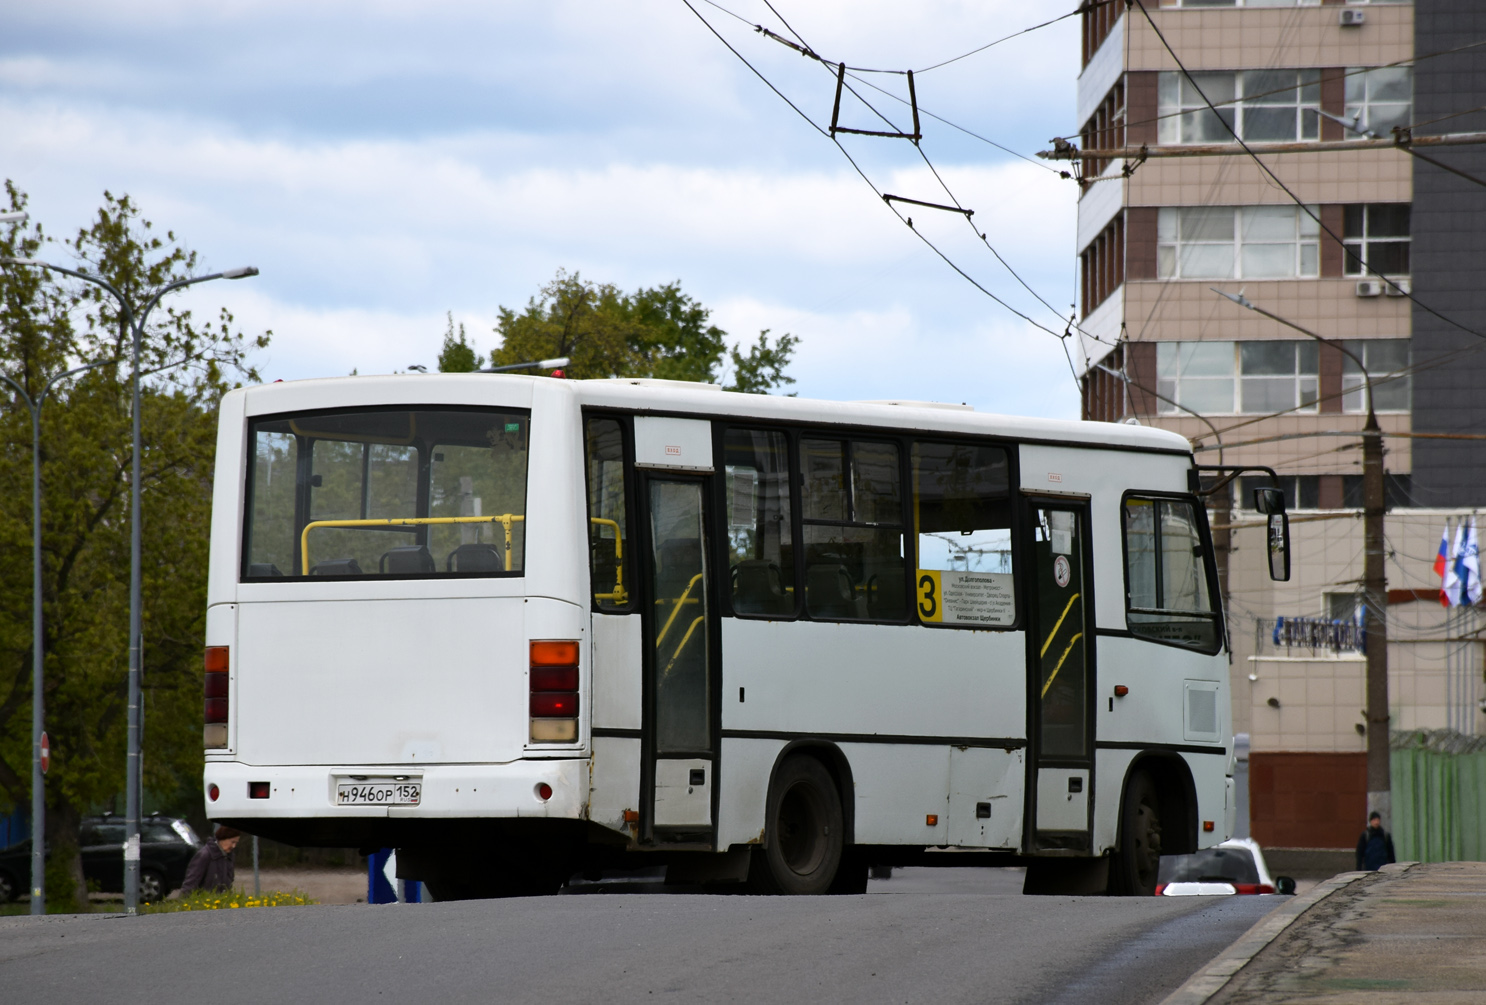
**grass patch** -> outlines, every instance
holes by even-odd
[[[205,891],[199,890],[185,896],[139,907],[141,914],[157,914],[193,911],[311,905],[317,902],[301,891],[266,891],[258,896],[250,895],[239,888],[225,892]]]

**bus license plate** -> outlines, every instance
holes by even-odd
[[[421,795],[421,782],[369,781],[365,782],[345,782],[337,784],[337,805],[418,805]]]

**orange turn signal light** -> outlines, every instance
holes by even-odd
[[[939,818],[937,814],[926,814],[926,826],[937,826]]]
[[[1123,697],[1129,694],[1129,688],[1124,685],[1115,685],[1113,691],[1114,695],[1117,697]]]
[[[204,657],[204,668],[207,673],[226,673],[229,669],[229,649],[225,646],[214,646],[205,648]]]
[[[535,667],[555,666],[559,667],[576,666],[579,662],[579,645],[577,641],[567,641],[542,640],[530,642],[530,666]]]
[[[627,809],[623,813],[624,822],[628,824],[633,824],[638,822],[639,818],[638,810]]]
[[[1214,821],[1207,820],[1209,821],[1203,821],[1203,831],[1209,833],[1214,831],[1215,827]]]

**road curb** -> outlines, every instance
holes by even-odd
[[[1375,874],[1370,872],[1350,872],[1340,874],[1320,884],[1304,895],[1299,896],[1262,918],[1230,946],[1162,1001],[1161,1005],[1202,1005],[1225,986],[1236,973],[1307,911],[1321,901],[1361,879]],[[1383,867],[1387,872],[1402,872],[1416,864],[1411,862]]]

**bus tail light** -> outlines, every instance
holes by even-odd
[[[572,743],[578,740],[579,686],[579,645],[577,641],[563,640],[543,640],[530,642],[529,677],[530,740],[534,743]]]
[[[204,718],[203,741],[205,749],[225,748],[227,744],[227,727],[229,712],[229,649],[224,646],[206,647],[204,658]]]

